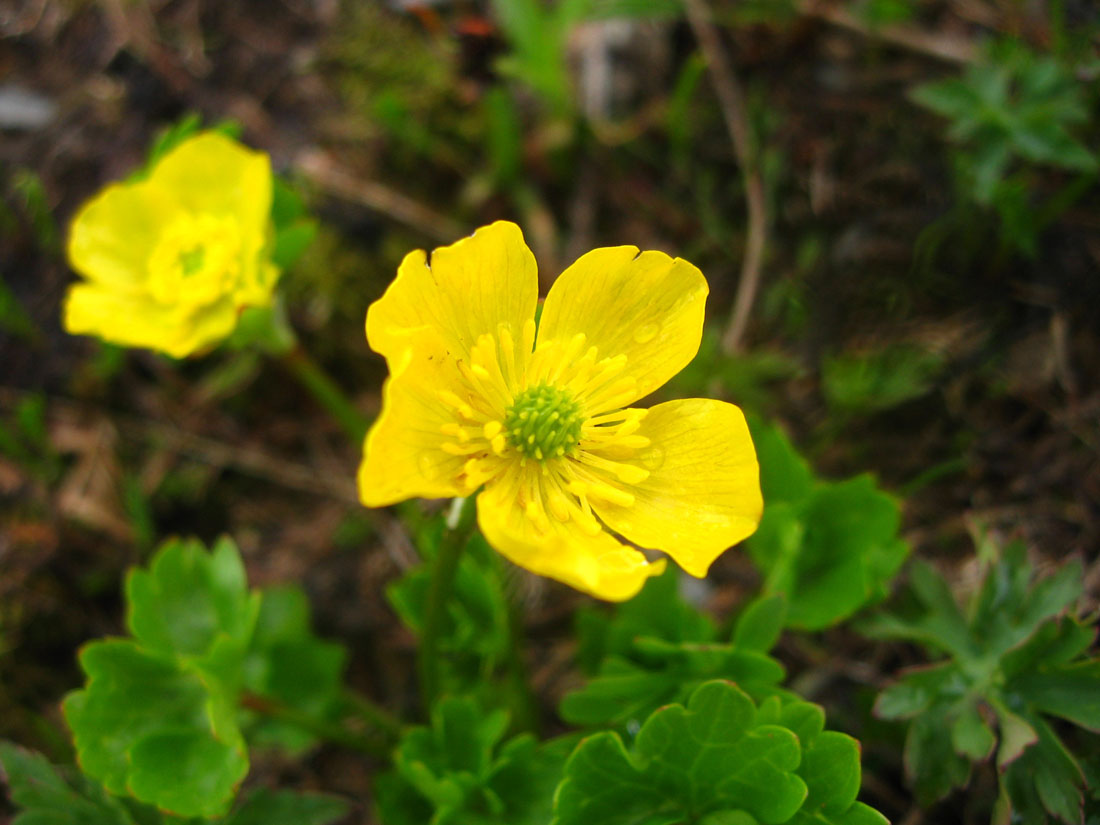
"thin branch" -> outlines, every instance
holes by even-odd
[[[872,28],[846,9],[826,0],[799,0],[799,11],[804,15],[817,18],[836,26],[873,38],[878,38],[890,44],[948,62],[962,64],[973,62],[979,53],[975,43],[967,39],[922,30],[911,25],[895,24]]]
[[[768,220],[764,182],[746,113],[744,93],[723,46],[706,0],[684,0],[687,17],[702,51],[734,149],[734,154],[741,169],[748,215],[747,235],[738,288],[729,324],[722,340],[722,350],[728,354],[739,350],[758,288],[768,232]]]
[[[307,150],[298,156],[294,165],[305,177],[330,195],[359,204],[408,225],[429,236],[448,243],[469,234],[460,224],[403,194],[375,181],[359,177],[342,166],[328,154],[319,150]]]

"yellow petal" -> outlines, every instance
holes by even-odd
[[[391,360],[399,357],[408,344],[410,335],[423,328],[436,330],[453,357],[469,359],[470,349],[482,334],[496,335],[501,324],[507,324],[518,349],[524,323],[533,318],[537,300],[537,272],[534,257],[525,244],[520,230],[515,224],[501,221],[477,230],[472,236],[432,252],[430,263],[422,250],[413,251],[402,261],[396,278],[382,297],[369,308],[366,325],[368,340],[372,349]]]
[[[255,151],[217,132],[204,132],[183,142],[169,152],[155,165],[148,182],[172,194],[179,206],[191,212],[236,216],[244,245],[252,253],[258,252],[269,221],[272,195],[272,176],[269,156],[264,153]]]
[[[478,523],[487,542],[512,562],[537,574],[558,580],[592,596],[611,601],[625,601],[637,594],[649,576],[658,575],[665,569],[664,559],[651,564],[641,552],[620,543],[605,531],[590,535],[580,530],[574,521],[562,522],[550,517],[547,530],[540,530],[527,515],[505,484],[496,483],[487,487],[477,498]]]
[[[169,195],[161,188],[145,181],[131,184],[111,184],[82,206],[72,222],[68,244],[68,257],[73,268],[90,280],[130,292],[141,291],[147,275],[147,262],[164,226],[171,218],[177,208]]]
[[[640,449],[629,462],[646,468],[650,474],[642,483],[627,485],[609,478],[636,498],[630,507],[593,499],[593,510],[609,527],[634,544],[667,552],[684,570],[697,577],[704,577],[710,565],[724,550],[752,534],[760,520],[763,503],[759,483],[759,470],[755,451],[742,411],[732,404],[708,399],[687,399],[658,404],[648,411],[637,434],[651,439],[650,446]]]
[[[539,328],[539,347],[549,340],[568,341],[580,332],[586,336],[586,346],[596,346],[599,359],[625,355],[628,360],[622,375],[636,380],[633,396],[617,407],[650,394],[687,365],[699,349],[708,286],[700,270],[688,262],[657,251],[640,252],[633,246],[595,249],[581,257],[560,275],[547,296]]]
[[[363,504],[372,507],[384,506],[413,497],[440,498],[466,494],[457,481],[466,457],[452,455],[442,450],[442,444],[455,440],[440,429],[455,420],[452,409],[440,399],[441,391],[456,390],[455,366],[445,358],[445,350],[438,338],[426,332],[418,336],[391,366],[391,374],[383,386],[383,404],[381,414],[368,433],[358,476],[359,495]]]
[[[97,284],[79,283],[71,287],[65,299],[63,317],[65,330],[74,334],[89,334],[120,345],[153,349],[177,358],[181,358],[218,343],[230,334],[236,325],[238,314],[232,302],[225,300],[199,308],[166,306],[140,294],[129,294]]]

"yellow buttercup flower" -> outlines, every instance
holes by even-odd
[[[179,358],[218,343],[234,330],[242,307],[270,305],[279,271],[266,256],[273,181],[269,158],[219,133],[206,131],[184,141],[163,156],[145,179],[109,185],[80,209],[73,222],[68,245],[69,263],[86,279],[71,286],[64,307],[64,327],[72,334],[90,334],[121,345],[151,348]]]
[[[686,261],[629,246],[595,249],[566,269],[551,288],[536,327],[537,281],[535,261],[516,225],[500,221],[428,256],[421,250],[405,256],[395,281],[368,312],[366,326],[370,347],[385,357],[391,373],[383,389],[383,411],[368,435],[358,479],[361,501],[377,507],[413,497],[467,496],[484,487],[477,499],[478,524],[490,544],[514,563],[607,600],[627,600],[665,566],[620,540],[667,553],[687,572],[701,578],[722,551],[754,532],[762,511],[757,459],[742,412],[734,405],[706,398],[673,401],[642,409],[628,406],[654,391],[688,364],[699,348],[708,286],[700,270]]]

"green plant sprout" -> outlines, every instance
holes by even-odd
[[[933,656],[947,656],[906,673],[879,695],[874,710],[879,717],[906,721],[905,763],[907,775],[921,798],[929,803],[966,784],[974,765],[995,758],[1000,784],[993,822],[1081,822],[1085,780],[1082,763],[1071,753],[1051,716],[1094,733],[1100,729],[1100,660],[1086,654],[1096,636],[1094,621],[1077,616],[1073,606],[1081,594],[1082,567],[1078,561],[1068,563],[1039,579],[1022,543],[1012,543],[1001,550],[987,538],[982,549],[984,569],[981,585],[959,606],[943,578],[927,563],[914,561],[910,569],[911,602],[909,609],[872,616],[861,627],[870,636],[916,642]]]

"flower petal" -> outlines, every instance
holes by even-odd
[[[384,506],[413,497],[436,498],[465,495],[457,479],[466,457],[452,455],[442,450],[442,443],[453,440],[440,429],[454,420],[453,413],[440,398],[440,391],[455,387],[453,363],[445,359],[445,349],[437,337],[425,331],[413,339],[412,343],[391,366],[391,374],[384,384],[382,412],[365,439],[364,454],[358,473],[358,488],[362,504],[372,507]]]
[[[68,257],[73,268],[88,279],[123,291],[136,292],[144,291],[148,260],[163,227],[176,208],[170,196],[161,188],[146,182],[109,185],[80,209],[72,222],[68,243]]]
[[[201,308],[166,306],[141,295],[127,294],[113,288],[93,283],[77,283],[70,288],[64,303],[64,328],[72,334],[89,334],[117,344],[153,349],[178,358],[182,358],[221,341],[235,329],[238,313],[230,301],[221,301]]]
[[[496,335],[501,324],[506,324],[518,348],[524,324],[533,318],[537,301],[537,270],[533,255],[525,244],[519,226],[502,221],[479,229],[471,236],[433,252],[430,261],[422,250],[413,251],[402,260],[396,278],[382,297],[369,307],[366,326],[368,340],[372,349],[391,360],[398,357],[409,344],[409,336],[420,328],[436,329],[453,358],[469,358],[470,350],[482,334]]]
[[[763,505],[756,454],[742,411],[732,404],[709,399],[687,399],[663,403],[650,408],[637,433],[652,441],[629,461],[648,469],[651,474],[641,483],[625,486],[619,480],[613,483],[634,495],[634,505],[624,506],[593,499],[593,510],[609,527],[633,543],[667,552],[684,570],[697,577],[705,576],[710,565],[723,551],[752,534],[760,520]]]
[[[551,517],[547,531],[540,530],[526,514],[507,484],[495,483],[486,488],[477,498],[478,523],[488,543],[512,562],[537,574],[558,580],[592,596],[611,601],[626,601],[638,593],[648,577],[661,574],[665,567],[664,559],[651,564],[641,552],[622,544],[605,531],[592,535],[582,532],[574,521],[561,522]]]
[[[665,383],[691,361],[699,349],[708,286],[700,270],[683,259],[673,259],[659,251],[640,252],[633,246],[596,249],[582,256],[559,276],[546,297],[538,334],[539,346],[550,340],[569,341],[578,333],[584,333],[587,345],[597,347],[599,359],[625,355],[628,359],[622,375],[636,380],[634,395],[624,404],[642,398]]]
[[[149,182],[172,194],[178,205],[191,212],[218,215],[232,215],[237,218],[247,254],[258,252],[269,222],[272,196],[272,177],[270,159],[265,153],[252,150],[224,135],[213,131],[202,133],[181,143],[160,159],[150,174]]]

